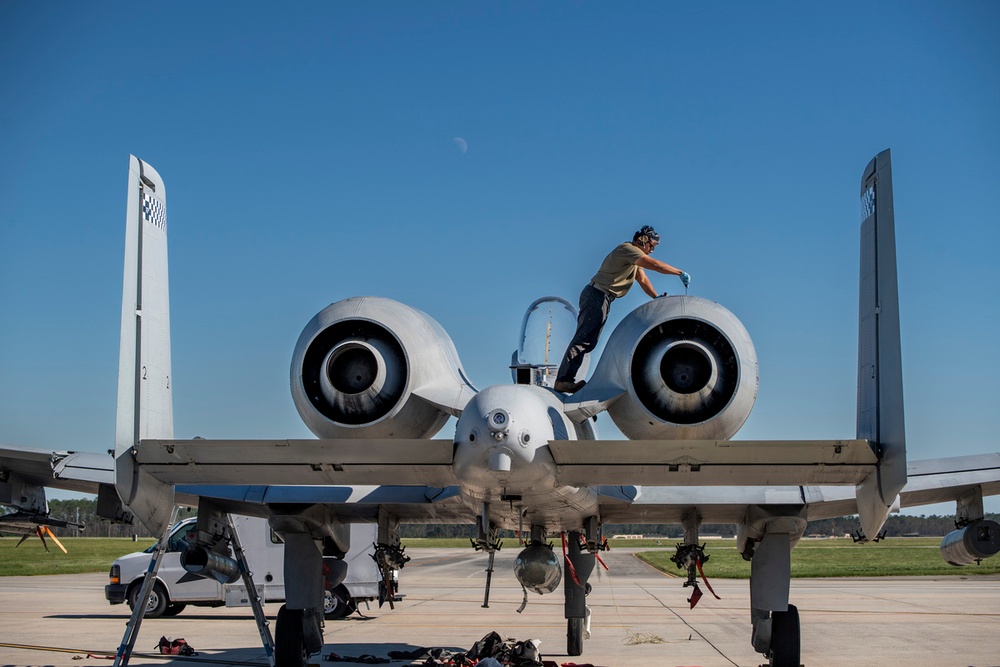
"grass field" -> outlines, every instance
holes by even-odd
[[[64,553],[48,538],[49,551],[46,552],[40,540],[33,536],[17,547],[20,537],[0,537],[0,576],[67,574],[91,572],[108,572],[113,561],[123,555],[144,549],[153,544],[154,540],[148,538],[134,543],[130,538],[59,538],[69,553]]]
[[[891,538],[876,544],[856,545],[849,539],[803,539],[794,551],[792,558],[792,577],[943,575],[964,576],[1000,573],[1000,558],[986,561],[982,564],[960,568],[948,565],[939,557],[940,538]],[[61,538],[69,553],[65,554],[50,542],[48,553],[34,536],[15,549],[19,538],[0,538],[0,576],[21,575],[67,574],[87,572],[107,572],[113,560],[125,554],[146,548],[154,542],[149,538],[135,542],[127,538]],[[748,578],[751,564],[743,560],[735,550],[734,540],[707,540],[705,549],[711,560],[705,566],[709,577],[732,578]],[[658,549],[640,554],[640,558],[666,572],[681,573],[670,560],[676,540],[655,540],[620,540],[611,542],[612,549],[623,547]],[[408,548],[470,548],[468,539],[407,538],[403,544]],[[517,549],[516,540],[505,540],[505,549]]]

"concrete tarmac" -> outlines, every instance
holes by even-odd
[[[584,656],[567,657],[561,592],[544,596],[530,594],[525,612],[517,614],[523,592],[510,571],[517,549],[499,551],[488,610],[482,607],[486,556],[458,549],[408,549],[413,559],[401,573],[402,600],[394,610],[373,607],[342,621],[327,621],[324,656],[332,652],[345,656],[376,655],[384,658],[389,651],[438,646],[463,651],[491,631],[519,640],[538,638],[545,660],[602,666],[755,667],[765,661],[751,648],[747,580],[710,580],[721,601],[707,592],[694,610],[688,608],[689,593],[680,579],[664,575],[635,558],[628,550],[616,550],[603,556],[611,571],[595,570],[589,604],[593,612],[592,637],[584,643]],[[1000,667],[1000,575],[908,578],[793,579],[791,600],[800,610],[802,633],[802,663],[808,667],[844,667],[894,665],[913,667]],[[110,606],[103,597],[106,574],[0,578],[0,665],[108,665],[121,640],[130,611],[125,605]],[[268,664],[249,609],[189,607],[174,618],[147,619],[142,625],[131,665],[192,664]],[[151,653],[161,635],[185,638],[200,653],[196,658],[164,657]],[[280,605],[267,604],[265,610],[272,623]],[[315,664],[333,664],[314,656]],[[394,665],[421,664],[395,660]]]

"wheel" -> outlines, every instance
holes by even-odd
[[[308,655],[304,646],[302,624],[302,610],[290,610],[283,604],[279,609],[276,620],[274,657],[275,661],[275,667],[304,667],[307,663]]]
[[[324,617],[328,620],[335,620],[343,618],[353,613],[357,608],[356,604],[350,595],[347,589],[343,585],[339,585],[331,589],[324,590]]]
[[[794,605],[788,605],[788,610],[784,612],[772,612],[772,625],[771,646],[769,656],[770,660],[769,664],[773,667],[800,667],[800,629],[798,611]]]
[[[187,604],[181,603],[170,603],[167,607],[163,613],[163,617],[170,617],[175,616],[182,612],[185,608]]]
[[[169,599],[163,586],[159,583],[155,583],[150,594],[145,613],[143,618],[157,618],[163,615],[169,604]],[[132,586],[127,595],[129,608],[134,610],[136,599],[142,589],[141,581]]]
[[[583,651],[584,623],[585,618],[571,618],[567,620],[567,654],[570,656],[577,656],[582,655]]]

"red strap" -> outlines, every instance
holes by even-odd
[[[583,586],[580,581],[572,561],[569,559],[567,551],[567,540],[565,532],[561,532],[562,540],[562,545],[564,558],[567,570],[575,584],[583,589]]]
[[[595,554],[596,559],[605,569],[609,571],[610,569],[601,558],[599,554]]]
[[[696,564],[699,572],[706,586],[716,599],[721,600],[721,598],[715,593],[703,571],[702,564],[700,559],[696,559]]]
[[[703,595],[699,587],[695,585],[692,595],[688,600],[690,604],[690,608],[693,609]]]

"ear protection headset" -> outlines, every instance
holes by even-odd
[[[633,241],[641,244],[652,243],[659,243],[660,237],[653,227],[646,225],[634,234]]]

